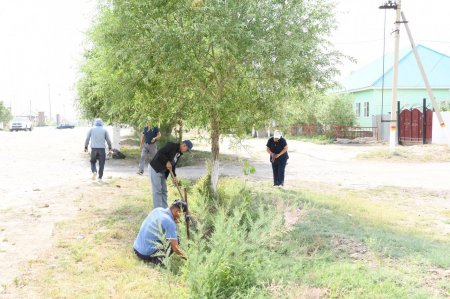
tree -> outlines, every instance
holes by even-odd
[[[13,117],[9,108],[6,107],[2,101],[0,101],[0,122],[7,123],[13,118]]]
[[[317,118],[319,123],[323,125],[340,126],[353,126],[355,122],[355,114],[353,110],[352,101],[348,95],[336,94],[326,94],[324,98],[320,103],[318,110]]]
[[[164,122],[181,122],[187,126],[205,128],[210,133],[212,158],[212,188],[216,191],[219,166],[219,139],[222,134],[231,132],[240,135],[252,126],[262,124],[273,118],[278,110],[273,107],[286,107],[293,95],[312,88],[320,90],[329,87],[336,72],[340,54],[333,50],[326,39],[333,28],[334,20],[332,12],[333,6],[329,1],[273,0],[164,0],[150,1],[128,0],[107,0],[101,8],[98,19],[90,33],[91,47],[87,53],[86,62],[82,69],[84,75],[79,85],[81,107],[88,113],[104,115],[111,119],[136,121],[144,115],[152,115]]]

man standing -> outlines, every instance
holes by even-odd
[[[288,146],[286,140],[282,137],[281,132],[277,130],[274,132],[274,136],[268,140],[266,146],[266,150],[270,155],[270,161],[272,164],[273,174],[274,186],[282,187],[284,185],[285,169],[287,163],[288,155],[287,150],[288,152]]]
[[[191,150],[193,146],[192,142],[190,140],[186,140],[181,143],[168,142],[165,146],[158,151],[150,163],[151,168],[149,166],[153,198],[153,208],[161,207],[166,208],[168,207],[167,200],[167,185],[166,180],[171,170],[174,175],[173,182],[177,185],[176,173],[175,171],[176,165],[180,157],[186,152]]]
[[[144,166],[146,162],[152,159],[155,155],[157,151],[157,147],[156,142],[161,136],[159,128],[155,126],[153,128],[151,125],[151,121],[147,119],[147,123],[141,135],[140,141],[141,157],[137,174],[142,175],[144,171]]]
[[[96,163],[99,159],[99,166],[98,179],[102,181],[104,167],[106,158],[105,145],[105,140],[108,145],[109,151],[110,152],[112,151],[112,147],[110,138],[107,130],[103,127],[103,123],[101,119],[97,118],[94,123],[94,125],[89,131],[86,138],[84,151],[87,152],[88,150],[89,141],[91,141],[91,159],[90,159],[92,175],[92,179],[95,180],[97,175]]]
[[[155,208],[146,218],[142,224],[133,246],[135,254],[144,261],[153,263],[157,265],[161,264],[165,256],[165,249],[162,245],[164,239],[169,241],[171,249],[171,251],[184,258],[185,258],[185,255],[179,246],[176,223],[178,223],[181,215],[181,213],[187,213],[188,208],[186,202],[178,200],[172,204],[170,208]]]

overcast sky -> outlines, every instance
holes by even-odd
[[[74,88],[83,51],[84,35],[95,12],[96,0],[0,0],[0,101],[11,107],[15,115],[28,114],[31,108],[32,112],[43,111],[48,115],[51,106],[52,117],[59,113],[70,119],[75,119],[74,100],[76,96]],[[331,39],[340,51],[355,58],[357,63],[347,63],[341,68],[344,76],[383,55],[383,32],[385,11],[377,8],[385,1],[375,0],[337,0],[337,9],[338,29]],[[422,44],[450,56],[450,0],[402,0],[402,7],[417,45]],[[391,33],[394,28],[395,10],[386,10],[386,52],[393,52],[394,47]],[[401,48],[410,48],[404,27],[401,27]]]

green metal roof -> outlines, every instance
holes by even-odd
[[[450,88],[450,56],[441,53],[421,45],[416,47],[420,57],[426,74],[432,88]],[[354,72],[340,82],[344,92],[372,88],[381,88],[383,83],[383,59],[382,57],[355,72]],[[414,54],[412,49],[405,49],[400,51],[399,56],[399,69],[398,88],[425,88]],[[385,55],[384,87],[388,89],[392,88],[393,74],[393,53]]]

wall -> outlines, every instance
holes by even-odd
[[[446,125],[446,126],[443,130],[440,126],[436,113],[433,113],[432,137],[432,143],[435,144],[446,144],[450,145],[450,112],[441,112],[442,116],[443,119]]]

